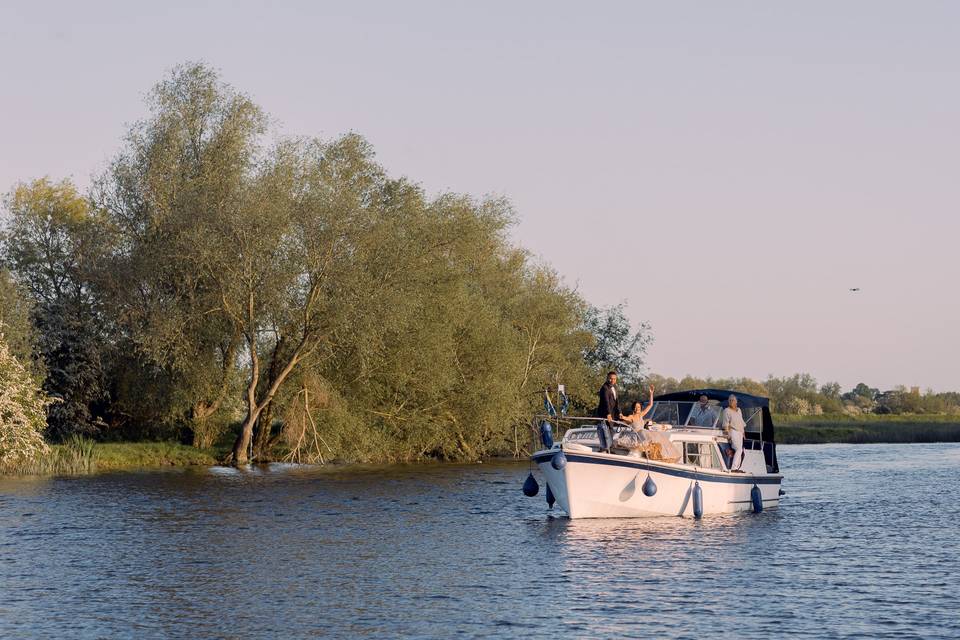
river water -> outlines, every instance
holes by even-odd
[[[277,466],[246,471],[219,468],[170,470],[57,478],[9,478],[0,480],[0,637],[516,637],[765,638],[788,637],[879,638],[960,638],[960,509],[956,493],[960,467],[960,445],[939,445],[836,445],[782,446],[779,451],[787,495],[781,507],[758,514],[682,519],[569,521],[548,510],[542,495],[527,499],[520,491],[527,464],[439,465],[347,470],[311,469]]]

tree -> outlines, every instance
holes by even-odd
[[[246,462],[254,425],[288,378],[317,349],[333,340],[331,319],[341,313],[336,307],[362,304],[364,273],[357,260],[373,249],[368,229],[382,183],[378,168],[368,162],[369,147],[357,136],[349,136],[329,146],[316,142],[278,144],[253,178],[236,208],[198,221],[189,255],[220,297],[218,310],[243,340],[248,366],[245,394],[246,415],[233,448],[233,459],[238,463]]]
[[[826,398],[839,400],[841,396],[841,387],[839,383],[831,382],[832,383],[827,383],[821,386],[820,390],[820,394]]]
[[[582,389],[589,374],[581,355],[593,338],[580,328],[585,303],[549,270],[530,264],[526,254],[509,245],[505,232],[512,218],[508,203],[498,200],[477,201],[450,193],[428,201],[420,189],[399,180],[384,184],[384,197],[365,235],[364,247],[355,252],[366,295],[358,297],[333,324],[336,341],[322,359],[312,358],[304,366],[306,381],[299,398],[313,397],[314,420],[305,422],[300,405],[286,432],[288,442],[299,442],[306,426],[311,434],[315,425],[320,441],[307,440],[315,452],[319,442],[328,454],[358,459],[477,459],[495,451],[518,451],[526,441],[526,420],[542,401],[542,388],[564,381],[571,390]]]
[[[48,447],[44,441],[42,434],[46,426],[45,411],[47,400],[30,373],[11,352],[4,337],[0,334],[0,470],[9,470],[30,462],[48,453]]]
[[[43,375],[43,364],[36,357],[36,333],[31,322],[32,305],[7,269],[0,268],[0,332],[4,337],[12,355],[32,372],[42,379]]]
[[[176,68],[149,94],[150,117],[130,128],[125,147],[97,183],[95,202],[118,230],[118,242],[103,284],[119,324],[120,340],[130,345],[127,358],[118,363],[126,378],[142,379],[165,390],[158,402],[142,406],[138,389],[117,388],[119,410],[150,420],[188,421],[195,446],[210,446],[224,421],[213,418],[228,402],[237,382],[241,333],[223,312],[219,288],[203,269],[205,244],[218,219],[237,219],[260,157],[261,137],[265,130],[265,116],[252,101],[221,81],[214,70],[201,64],[188,64]],[[152,415],[143,411],[151,406],[161,409]]]
[[[32,297],[32,320],[38,336],[37,347],[47,374],[43,390],[58,400],[49,407],[48,423],[50,437],[60,439],[72,433],[95,433],[99,423],[95,405],[105,399],[104,360],[105,326],[93,285],[93,276],[109,235],[108,226],[69,181],[54,183],[44,178],[26,184],[19,184],[8,196],[5,203],[11,217],[3,237],[3,247],[6,261],[17,281]]]
[[[861,382],[856,385],[851,391],[842,396],[844,401],[849,403],[862,411],[872,411],[876,406],[876,400],[879,394],[879,390],[871,387]]]
[[[625,305],[621,304],[603,309],[591,306],[586,311],[584,321],[584,329],[594,336],[594,344],[584,354],[585,361],[598,373],[608,370],[615,370],[627,383],[636,381],[642,372],[645,353],[647,348],[652,341],[649,325],[643,322],[635,332],[631,323],[624,313]]]
[[[47,385],[65,400],[50,410],[55,436],[105,418],[115,434],[133,438],[168,436],[188,425],[197,446],[208,445],[239,407],[243,416],[231,458],[245,463],[250,446],[264,460],[279,441],[287,442],[295,459],[317,459],[321,454],[352,459],[474,459],[509,448],[520,454],[519,424],[539,405],[543,388],[565,382],[575,395],[594,373],[583,354],[612,361],[628,376],[638,372],[649,336],[645,325],[634,333],[619,308],[595,313],[549,269],[534,263],[507,239],[513,213],[508,201],[451,194],[428,198],[417,184],[387,176],[366,140],[354,134],[331,140],[267,140],[266,120],[259,108],[202,64],[179,66],[149,94],[150,116],[131,128],[122,150],[96,184],[88,203],[68,185],[39,184],[9,200],[15,213],[8,244],[15,281],[30,290],[44,359],[51,367]]]

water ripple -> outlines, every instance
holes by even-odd
[[[959,638],[960,620],[952,593],[960,567],[959,506],[951,493],[958,478],[959,445],[783,446],[780,452],[788,494],[780,509],[757,515],[708,517],[700,521],[677,519],[570,521],[547,509],[542,495],[528,500],[520,492],[527,464],[494,464],[330,470],[281,465],[243,471],[221,468],[109,474],[88,477],[0,480],[0,637],[449,637],[625,637],[690,638],[729,634],[739,638]]]

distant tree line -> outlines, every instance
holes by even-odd
[[[527,414],[542,402],[542,389],[566,382],[580,405],[590,406],[599,373],[612,366],[639,377],[650,328],[633,329],[620,306],[598,310],[506,237],[514,214],[506,200],[450,194],[429,197],[417,183],[387,175],[366,140],[352,133],[331,141],[276,138],[262,109],[203,64],[178,67],[148,95],[149,116],[129,129],[119,152],[85,195],[69,181],[36,180],[16,185],[5,199],[0,278],[0,362],[31,399],[20,423],[35,425],[38,407],[45,408],[44,437],[54,443],[76,434],[111,440],[179,439],[203,447],[229,442],[233,462],[281,457],[297,461],[356,460],[472,459],[518,448]]]
[[[910,388],[899,386],[891,390],[882,391],[862,383],[845,392],[838,383],[832,382],[820,385],[810,374],[798,374],[788,377],[769,377],[762,382],[746,378],[701,378],[688,376],[678,379],[653,374],[646,377],[641,384],[655,384],[658,393],[704,388],[730,389],[770,398],[772,412],[783,414],[801,415],[844,414],[854,416],[864,414],[960,414],[960,392],[935,393],[931,391],[922,392],[918,387]],[[631,397],[638,397],[642,395],[639,383],[630,389]]]

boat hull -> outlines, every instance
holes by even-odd
[[[553,467],[551,461],[558,449],[537,452],[533,457],[560,507],[572,518],[646,517],[669,516],[694,516],[694,487],[699,484],[702,494],[702,511],[704,515],[753,511],[751,491],[755,485],[760,490],[764,509],[779,506],[782,476],[775,474],[745,474],[702,470],[683,465],[664,463],[614,454],[564,452],[567,462],[560,470]],[[647,496],[642,487],[649,476],[656,488],[655,494]]]

